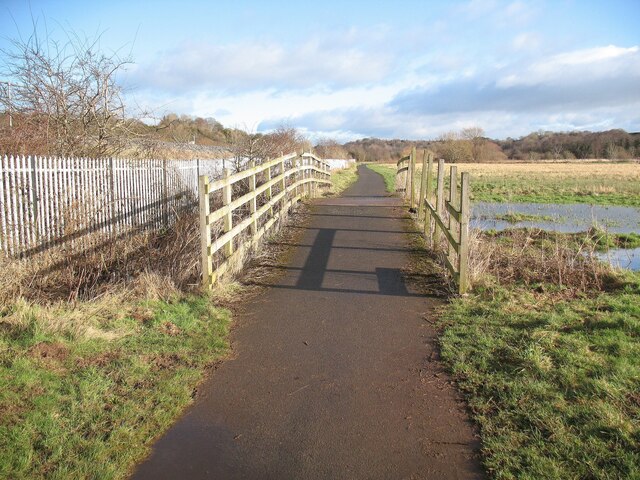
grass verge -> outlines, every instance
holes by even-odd
[[[98,300],[71,305],[64,303],[43,307],[20,301],[0,312],[0,427],[0,477],[18,479],[122,478],[147,453],[151,440],[168,427],[192,399],[194,390],[203,375],[205,368],[224,354],[227,348],[226,338],[230,316],[227,310],[213,307],[208,297],[177,295],[169,299],[130,301],[121,296],[106,296]]]
[[[379,174],[383,177],[387,191],[391,193],[395,193],[396,177],[396,169],[393,167],[381,164],[377,164],[369,163],[366,167]]]
[[[443,314],[443,330],[440,338],[441,354],[465,395],[473,416],[480,428],[484,465],[494,478],[551,478],[584,479],[640,478],[640,396],[637,391],[640,374],[640,274],[615,271],[582,254],[576,247],[590,241],[573,236],[526,231],[508,231],[477,240],[472,267],[484,262],[485,268],[476,278],[476,287],[470,295],[453,299]]]
[[[346,168],[337,170],[331,172],[331,177],[332,185],[328,192],[328,195],[339,195],[357,181],[357,165],[353,165]]]

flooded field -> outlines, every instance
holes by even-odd
[[[612,233],[640,233],[640,208],[617,206],[604,206],[580,204],[501,203],[478,202],[472,208],[471,228],[500,231],[510,228],[536,228],[563,233],[574,233],[585,232],[593,226],[597,226],[603,230]],[[633,270],[640,270],[640,247],[630,249],[612,249],[606,252],[600,252],[596,255],[603,261],[609,262],[615,267]]]
[[[471,228],[479,228],[483,230],[495,230],[499,231],[509,228],[537,228],[564,233],[576,233],[586,231],[595,225],[611,233],[640,233],[640,209],[635,207],[590,205],[584,204],[553,204],[531,203],[498,203],[480,202],[473,205],[471,223]]]

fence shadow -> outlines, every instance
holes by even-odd
[[[333,246],[336,234],[340,229],[321,228],[313,241],[302,267],[283,266],[275,267],[282,270],[298,273],[294,285],[289,285],[278,283],[249,282],[249,283],[273,288],[295,290],[307,290],[323,292],[408,297],[424,297],[424,294],[413,293],[409,291],[403,271],[397,268],[374,267],[372,271],[349,270],[328,268],[331,251],[335,248],[341,248]],[[326,277],[331,274],[348,275],[352,278],[353,288],[325,286],[331,281]],[[372,275],[376,278],[377,291],[358,287],[359,282],[370,284]],[[367,251],[372,250],[368,248],[350,247],[350,249]],[[390,251],[407,252],[402,249],[386,249]],[[287,245],[303,247],[306,245],[292,244]]]

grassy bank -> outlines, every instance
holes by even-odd
[[[355,164],[346,168],[332,171],[331,176],[332,185],[328,192],[329,195],[339,195],[353,184],[357,179],[357,167]]]
[[[563,204],[574,203],[583,203],[599,205],[615,205],[640,207],[640,164],[632,163],[612,164],[571,162],[566,163],[471,164],[467,163],[457,165],[459,170],[472,173],[472,197],[474,201],[506,202],[559,203]],[[395,165],[386,164],[374,166],[377,172],[395,172]],[[422,165],[418,165],[416,187],[418,188]]]
[[[640,398],[638,392],[640,373],[640,276],[630,274],[625,285],[614,291],[565,296],[555,285],[542,283],[533,289],[518,284],[478,290],[467,298],[454,299],[444,316],[445,328],[441,337],[442,358],[448,364],[460,387],[465,393],[474,418],[480,427],[484,465],[495,478],[560,478],[585,479],[640,478]]]
[[[470,262],[475,289],[469,296],[453,299],[442,316],[441,355],[466,397],[473,416],[480,428],[484,464],[493,477],[503,479],[520,478],[579,479],[640,478],[640,398],[637,391],[640,374],[640,274],[616,271],[585,254],[599,248],[599,241],[611,242],[614,238],[599,238],[596,233],[569,235],[523,230],[481,235],[474,240]]]
[[[195,386],[201,380],[205,367],[225,354],[229,312],[212,306],[208,297],[180,296],[165,300],[130,301],[120,296],[108,296],[99,300],[77,304],[73,307],[67,304],[39,307],[20,301],[4,308],[0,315],[0,381],[0,478],[121,478],[147,453],[149,442],[168,427],[191,400]]]
[[[209,298],[179,295],[163,300],[132,301],[121,294],[73,305],[62,303],[41,307],[21,301],[4,308],[0,314],[0,418],[0,477],[16,479],[50,478],[55,479],[92,478],[99,479],[122,478],[147,452],[149,442],[168,427],[192,399],[194,388],[201,379],[205,368],[225,353],[229,312],[212,306]]]
[[[366,165],[368,168],[379,174],[383,177],[387,191],[391,193],[395,192],[396,178],[396,168],[392,166],[380,164],[371,163]]]

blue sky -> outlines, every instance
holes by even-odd
[[[623,128],[629,131],[640,131],[640,0],[606,1],[549,0],[398,1],[249,2],[245,1],[111,1],[107,2],[2,0],[0,6],[0,47],[7,47],[7,37],[29,32],[32,15],[56,37],[62,37],[66,29],[92,36],[100,32],[102,49],[131,55],[135,62],[122,77],[130,104],[153,110],[156,117],[170,111],[219,119],[223,124],[262,132],[283,124],[296,127],[314,138],[331,137],[341,140],[370,136],[393,138],[434,138],[447,131],[480,125],[492,138],[517,137],[539,129],[558,130]]]

